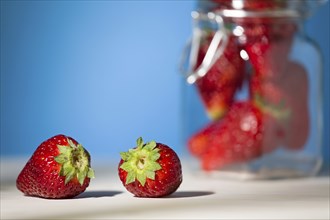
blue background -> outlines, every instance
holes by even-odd
[[[119,152],[135,145],[135,141],[140,135],[147,141],[152,139],[171,145],[180,155],[183,151],[180,139],[180,113],[180,90],[182,79],[178,70],[178,66],[183,47],[191,34],[191,20],[190,13],[196,6],[196,1],[19,1],[1,1],[1,156],[30,155],[42,141],[56,134],[62,133],[73,137],[85,146],[94,157],[118,157]],[[324,107],[325,117],[324,155],[329,164],[329,1],[306,23],[306,34],[319,43],[324,60],[324,85],[325,103]]]

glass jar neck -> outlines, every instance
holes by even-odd
[[[275,10],[255,11],[250,11],[238,9],[219,9],[213,12],[225,18],[301,18],[305,17],[305,16],[297,11],[292,10],[288,9]]]
[[[320,5],[324,4],[328,0],[199,0],[197,6],[197,10],[204,13],[211,12],[215,12],[220,15],[224,17],[238,18],[255,17],[265,17],[269,18],[288,17],[293,17],[303,19],[311,16]]]

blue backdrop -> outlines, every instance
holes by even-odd
[[[146,140],[154,140],[168,144],[180,153],[182,149],[180,142],[180,88],[181,78],[177,68],[183,47],[191,32],[191,20],[190,13],[195,7],[196,1],[19,1],[1,1],[1,156],[31,154],[42,141],[58,133],[63,133],[73,137],[83,144],[94,157],[98,156],[117,157],[119,152],[133,146],[137,137],[141,136]],[[324,79],[325,105],[325,143],[324,156],[329,160],[329,23],[329,2],[306,23],[307,34],[319,43],[325,60]]]

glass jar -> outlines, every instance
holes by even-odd
[[[211,0],[198,2],[197,11],[192,12],[193,23],[192,36],[183,54],[181,71],[184,75],[182,95],[183,139],[185,148],[191,157],[192,165],[198,164],[196,169],[223,176],[231,175],[239,178],[282,178],[315,175],[320,169],[322,162],[321,148],[322,144],[322,58],[316,44],[304,34],[303,23],[323,1],[311,0],[271,0],[267,1],[251,0]]]

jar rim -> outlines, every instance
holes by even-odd
[[[255,17],[284,18],[307,18],[314,14],[317,9],[321,6],[325,4],[328,0],[293,0],[287,1],[286,5],[282,7],[265,9],[262,10],[258,9],[245,8],[244,3],[245,0],[230,0],[232,1],[238,1],[242,4],[232,5],[233,6],[224,5],[223,8],[217,6],[217,4],[209,0],[203,1],[205,0],[199,0],[198,12],[203,13],[212,12],[217,14],[225,18],[251,18]]]
[[[308,17],[308,14],[299,13],[298,11],[290,9],[271,10],[257,11],[248,10],[236,9],[219,9],[212,12],[223,17],[234,18],[258,17],[270,17],[281,18],[286,17],[295,18],[304,17]]]

